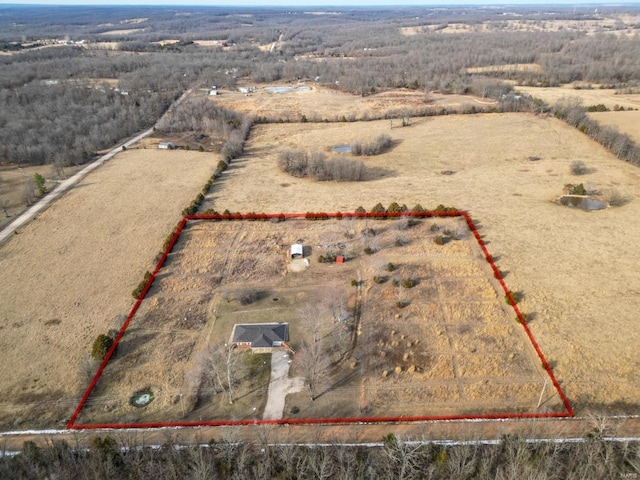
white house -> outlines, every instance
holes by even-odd
[[[298,258],[302,258],[304,255],[303,245],[301,244],[296,243],[291,245],[290,253],[290,257],[293,259]]]

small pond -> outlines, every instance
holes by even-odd
[[[582,196],[578,196],[564,195],[556,202],[565,206],[578,208],[586,211],[590,211],[604,209],[607,207],[606,203],[596,199]]]
[[[339,145],[341,146],[336,146],[332,148],[332,151],[339,153],[350,153],[352,149],[351,146],[347,145]]]
[[[306,86],[294,87],[290,87],[284,86],[282,87],[265,87],[265,90],[272,93],[290,93],[296,91],[309,91],[310,87]]]

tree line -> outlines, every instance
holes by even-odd
[[[137,444],[140,439],[130,435],[117,440],[110,436],[94,436],[89,449],[74,448],[64,441],[50,441],[43,448],[30,441],[25,442],[20,454],[13,456],[0,456],[0,477],[7,480],[47,478],[74,478],[79,480],[101,478],[126,478],[183,479],[187,478],[228,479],[297,479],[302,478],[335,479],[477,479],[532,478],[543,480],[560,478],[568,480],[636,478],[640,472],[640,446],[639,442],[609,441],[597,431],[575,442],[527,441],[521,437],[506,435],[498,442],[449,444],[408,441],[390,433],[379,442],[369,445],[344,445],[332,443],[311,446],[270,444],[268,431],[259,430],[256,443],[213,440],[207,444],[177,446],[169,435],[163,446],[156,448]]]

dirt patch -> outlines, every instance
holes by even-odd
[[[132,305],[131,291],[142,278],[145,270],[150,269],[166,235],[179,219],[181,210],[190,202],[210,175],[217,161],[217,156],[208,154],[138,150],[123,152],[91,174],[0,248],[0,353],[0,388],[3,392],[4,406],[0,415],[0,424],[10,428],[26,425],[44,427],[61,426],[70,416],[82,388],[86,387],[86,376],[80,375],[80,366],[88,357],[96,335],[118,327]],[[53,390],[64,392],[59,399],[44,403],[37,397]],[[24,399],[27,391],[33,400]]]

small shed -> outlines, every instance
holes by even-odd
[[[291,245],[290,254],[291,259],[302,258],[303,258],[304,254],[304,249],[302,244],[297,243]]]
[[[345,257],[340,255],[336,257],[336,263],[341,264],[345,262]]]

